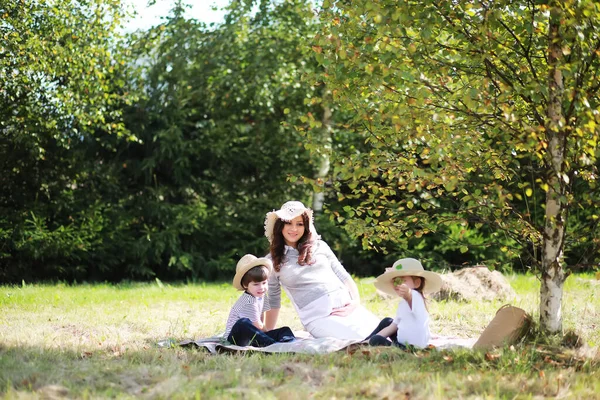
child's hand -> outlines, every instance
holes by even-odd
[[[396,291],[400,297],[404,298],[407,302],[411,303],[412,296],[411,289],[405,284],[403,284],[396,287]]]
[[[264,326],[263,322],[259,320],[260,321],[253,322],[253,325],[257,328],[262,331],[264,331]]]

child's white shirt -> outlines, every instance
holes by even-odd
[[[429,341],[431,336],[429,326],[429,314],[425,306],[424,300],[421,294],[415,290],[411,290],[412,296],[412,309],[404,299],[401,300],[398,307],[396,317],[393,322],[398,325],[397,335],[397,339],[400,344],[408,344],[416,347],[423,348],[427,347]]]

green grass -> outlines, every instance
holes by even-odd
[[[597,348],[600,344],[600,285],[592,274],[568,277],[565,288],[563,313],[565,330],[575,331],[588,344],[581,349],[561,348],[558,339],[533,337],[538,343],[526,342],[490,352],[426,350],[410,353],[398,350],[362,347],[326,355],[272,354],[228,354],[212,355],[202,350],[183,348],[158,348],[156,342],[169,338],[179,340],[211,336],[222,331],[230,308],[239,295],[229,284],[129,284],[0,286],[0,393],[2,398],[223,398],[265,399],[346,398],[447,398],[500,399],[557,397],[583,399],[600,398],[600,374]],[[477,338],[503,302],[449,302],[429,302],[433,334]],[[507,277],[518,295],[511,303],[527,310],[537,319],[539,284],[534,276],[515,275]],[[371,279],[360,279],[358,283],[363,303],[380,317],[394,315],[397,301],[378,298]],[[288,301],[284,298],[279,324],[302,329]]]

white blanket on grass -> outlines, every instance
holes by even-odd
[[[221,335],[195,340],[186,340],[182,341],[164,340],[158,343],[158,347],[193,346],[207,349],[211,353],[247,351],[252,351],[270,353],[289,353],[322,354],[329,353],[349,348],[354,345],[367,345],[367,342],[361,340],[339,339],[333,337],[315,338],[311,337],[307,332],[294,332],[297,338],[294,342],[276,343],[266,347],[240,346],[228,344]],[[429,344],[438,349],[461,348],[471,348],[477,339],[439,336],[433,336]]]

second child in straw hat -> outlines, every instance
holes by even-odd
[[[376,346],[389,346],[393,345],[404,347],[408,345],[423,348],[427,346],[431,336],[429,326],[429,314],[425,303],[424,294],[438,291],[441,287],[442,283],[441,277],[436,273],[424,270],[421,262],[413,258],[405,258],[397,261],[381,275],[377,277],[375,284],[376,288],[387,294],[398,296],[402,299],[399,304],[395,319],[387,318],[381,321],[380,326],[384,328],[368,339],[370,344]]]
[[[289,342],[295,340],[295,336],[289,327],[284,327],[267,331],[264,327],[264,314],[269,308],[264,299],[267,293],[268,278],[273,269],[271,260],[264,258],[259,258],[250,254],[245,254],[238,262],[232,284],[237,289],[244,292],[233,306],[228,317],[225,336],[230,343],[240,346],[266,347],[277,342]]]

